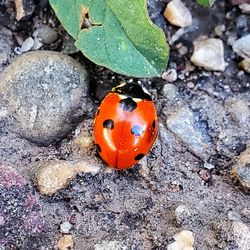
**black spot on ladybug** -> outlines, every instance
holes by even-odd
[[[95,145],[97,152],[101,153],[100,152],[102,151],[101,148],[99,144],[95,144]]]
[[[123,99],[119,102],[120,104],[120,108],[121,108],[125,111],[127,111],[131,112],[136,109],[137,105],[137,104],[132,98],[128,97],[128,98]]]
[[[143,158],[144,156],[144,154],[140,154],[136,155],[134,159],[137,160],[139,160]]]
[[[96,113],[96,116],[98,116],[100,112],[99,108]]]
[[[120,86],[118,86],[112,89],[111,92],[120,94],[125,95],[131,98],[138,98],[148,100],[152,100],[151,96],[143,90],[143,89],[139,84],[135,83],[127,83],[127,84]]]
[[[114,128],[114,124],[113,120],[109,119],[105,120],[103,123],[103,127],[111,130]]]
[[[140,126],[136,125],[134,125],[131,129],[131,133],[136,136],[141,136],[143,133],[144,132]]]
[[[155,119],[152,124],[153,128],[157,127],[156,126],[156,124]]]

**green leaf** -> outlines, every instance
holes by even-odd
[[[215,1],[216,0],[197,0],[197,2],[201,5],[205,7],[212,7]]]
[[[163,31],[158,27],[152,23],[147,14],[146,0],[50,0],[50,3],[62,24],[69,34],[76,40],[75,45],[81,50],[84,55],[97,64],[108,68],[118,73],[136,77],[148,77],[159,76],[165,68],[168,60],[169,50]]]

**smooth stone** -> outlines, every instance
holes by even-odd
[[[162,74],[162,79],[166,80],[168,82],[173,82],[177,80],[177,73],[175,69],[170,69],[168,70]]]
[[[44,195],[50,196],[54,194],[60,190],[64,188],[69,184],[71,180],[75,178],[77,174],[82,173],[87,173],[96,174],[100,171],[100,167],[91,163],[87,161],[73,162],[60,160],[58,161],[50,161],[45,163],[40,166],[38,170],[35,174],[35,182],[37,186],[40,193]]]
[[[173,25],[180,27],[187,27],[191,25],[192,25],[192,16],[189,10],[181,0],[174,0],[170,2],[169,2],[165,9],[164,14],[165,18]]]
[[[233,51],[243,58],[248,59],[246,58],[250,58],[250,34],[245,36],[244,36],[234,42],[232,48],[233,46]]]
[[[50,44],[56,41],[58,37],[58,33],[54,30],[46,25],[40,25],[33,34],[34,37],[37,38],[41,39],[41,42],[45,44]]]
[[[239,9],[240,8],[242,13],[249,14],[250,12],[250,4],[241,4],[243,5],[239,5]]]
[[[209,38],[199,37],[198,39],[193,42],[194,47],[194,51],[192,56],[191,59],[192,63],[196,65],[196,66],[200,66],[206,69],[206,70],[223,71],[225,70],[226,66],[224,59],[224,49],[222,40],[213,38]]]
[[[0,87],[1,92],[5,94],[5,98],[8,102],[15,120],[15,124],[17,128],[17,132],[23,137],[40,145],[48,145],[59,140],[73,129],[77,123],[81,120],[83,115],[92,114],[93,110],[93,106],[88,94],[89,88],[87,73],[83,65],[78,64],[75,60],[70,57],[57,52],[45,51],[37,51],[24,54],[16,58],[14,62],[2,72]]]
[[[195,124],[196,122],[194,114],[188,107],[184,106],[176,112],[169,116],[166,122],[168,129],[178,138],[186,145],[186,147],[196,155],[205,161],[209,159],[211,155],[215,153],[213,148],[213,144],[210,141],[210,137],[204,132],[206,131],[199,130]]]
[[[73,240],[72,235],[63,235],[59,241],[58,242],[58,249],[61,250],[73,250],[74,245],[74,241]]]

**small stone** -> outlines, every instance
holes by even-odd
[[[225,25],[220,25],[216,26],[214,30],[217,36],[222,36],[223,33],[226,29]]]
[[[243,152],[241,153],[239,158],[235,165],[233,166],[232,171],[232,175],[233,179],[239,182],[245,189],[250,190],[250,148],[248,148]]]
[[[176,221],[178,226],[181,226],[189,224],[189,223],[192,218],[192,213],[189,208],[185,205],[180,205],[175,209],[175,213]]]
[[[21,54],[22,53],[27,52],[31,50],[34,44],[34,42],[33,38],[29,37],[23,42],[23,43],[20,49]]]
[[[103,241],[99,244],[95,244],[94,246],[94,250],[128,250],[128,248],[123,242],[117,241]]]
[[[33,0],[15,0],[16,12],[16,20],[19,21],[23,18],[32,14],[35,8],[35,6]]]
[[[222,40],[213,38],[201,38],[202,37],[199,38],[193,42],[194,47],[194,51],[191,60],[195,65],[203,67],[207,70],[224,71],[226,67],[226,65],[224,59],[224,49]]]
[[[79,122],[82,116],[88,114],[92,114],[93,108],[88,92],[89,88],[87,73],[83,65],[78,64],[75,60],[70,57],[57,52],[47,51],[37,51],[24,54],[20,56],[9,66],[2,72],[0,86],[1,92],[5,94],[15,121],[16,129],[21,136],[40,145],[48,145],[59,140],[68,133],[74,129],[76,122]]]
[[[37,29],[33,34],[34,37],[37,38],[41,39],[41,42],[46,44],[50,44],[56,41],[58,37],[58,33],[54,30],[46,25],[42,25],[37,28]]]
[[[173,237],[175,241],[167,246],[167,250],[194,250],[193,246],[194,242],[194,239],[192,231],[184,230],[174,235]]]
[[[248,59],[246,58],[250,58],[250,34],[245,36],[244,36],[237,40],[233,43],[233,51],[243,58]]]
[[[241,4],[243,5],[239,5],[239,9],[240,8],[242,13],[249,14],[250,12],[250,4]]]
[[[250,58],[247,58],[245,59],[239,63],[239,67],[240,67],[246,72],[250,74]]]
[[[195,87],[195,84],[192,82],[188,82],[187,85],[187,87],[191,89]]]
[[[48,162],[40,166],[39,170],[35,173],[35,182],[37,186],[40,193],[44,195],[50,196],[62,189],[66,187],[73,178],[79,173],[90,173],[95,174],[100,171],[100,167],[93,165],[89,162],[85,161],[75,162],[71,162],[65,161],[59,160],[61,161],[54,161]]]
[[[173,82],[177,80],[177,73],[175,69],[170,69],[162,74],[162,79],[166,80],[168,82]]]
[[[188,52],[188,48],[187,47],[182,45],[178,50],[179,54],[182,56],[186,55]]]
[[[192,25],[192,16],[189,10],[181,0],[174,0],[170,2],[169,2],[165,9],[164,14],[165,18],[172,24],[179,27],[187,27],[191,25]]]
[[[73,239],[71,235],[63,235],[61,239],[59,240],[58,245],[59,250],[73,250],[74,244]]]
[[[167,126],[171,132],[173,132],[186,146],[190,150],[196,155],[206,161],[215,153],[213,148],[213,144],[210,142],[210,138],[205,132],[198,129],[198,126],[195,125],[196,121],[193,113],[188,107],[184,106],[176,112],[169,116],[166,122]]]
[[[69,234],[70,231],[72,227],[70,223],[68,221],[64,221],[64,222],[60,224],[60,232],[65,234]]]
[[[212,164],[205,162],[203,166],[205,169],[211,170],[215,168],[216,167]]]
[[[207,182],[211,181],[211,177],[212,179],[211,174],[207,169],[201,169],[198,173],[201,179],[205,181],[206,182]]]

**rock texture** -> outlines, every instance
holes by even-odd
[[[174,0],[170,2],[169,2],[164,12],[164,15],[169,22],[174,25],[180,27],[186,27],[192,25],[192,16],[189,10],[181,0]]]
[[[208,70],[220,71],[224,71],[226,67],[226,65],[224,59],[224,49],[222,40],[213,38],[205,38],[201,37],[199,38],[193,42],[194,47],[194,51],[191,60],[195,65],[203,67]]]
[[[20,135],[28,139],[33,142],[44,145],[48,145],[60,139],[73,128],[75,123],[80,120],[83,115],[87,115],[92,110],[91,102],[88,96],[89,87],[87,73],[84,67],[75,62],[72,58],[56,52],[44,51],[37,51],[24,54],[20,56],[8,67],[2,73],[0,84],[0,89],[7,99],[18,128]]]
[[[31,237],[37,236],[42,232],[45,227],[45,223],[38,200],[34,192],[34,190],[29,183],[27,183],[23,176],[11,167],[2,165],[0,167],[0,249],[14,249],[18,248],[21,249],[24,241]]]

